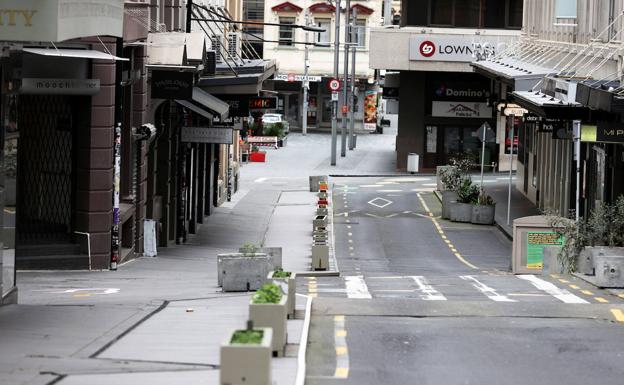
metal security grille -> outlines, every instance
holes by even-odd
[[[67,241],[71,240],[72,222],[73,182],[73,141],[74,119],[70,97],[56,95],[30,96],[20,96],[19,111],[19,129],[18,172],[17,240],[31,244],[41,242]]]

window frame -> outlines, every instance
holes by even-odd
[[[289,17],[281,16],[280,15],[279,19],[278,44],[281,47],[294,47],[295,37],[295,28],[291,27],[288,27],[282,24],[289,24],[293,25],[296,24],[296,17],[288,16]],[[283,38],[282,35],[283,33],[287,33],[290,32],[290,38]]]
[[[355,39],[358,44],[354,46],[358,49],[367,49],[367,39],[366,37],[368,25],[368,18],[356,18],[354,27],[351,27],[355,29]],[[360,45],[360,35],[363,42]],[[363,25],[358,24],[361,21]],[[362,30],[362,34],[358,33]]]
[[[319,32],[315,33],[315,35],[314,39],[315,43],[331,43],[332,18],[320,17],[316,18],[315,16],[314,21],[315,26],[320,28],[321,26],[321,22],[326,22],[328,27],[324,33]],[[326,34],[327,40],[322,42],[321,38],[322,34]]]
[[[485,5],[483,1],[480,3],[479,18],[479,25],[471,27],[461,26],[457,26],[457,9],[456,5],[458,0],[452,0],[451,11],[452,15],[450,24],[439,24],[433,23],[432,17],[435,0],[427,0],[427,27],[444,28],[453,28],[476,29],[499,29],[520,30],[522,26],[510,26],[511,6],[511,0],[504,0],[504,27],[491,27],[486,25],[486,16]],[[526,0],[523,0],[523,10],[525,5]]]

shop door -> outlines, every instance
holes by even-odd
[[[448,164],[451,159],[461,156],[469,155],[475,158],[475,164],[479,161],[480,157],[481,145],[477,133],[479,127],[459,127],[447,126],[442,128],[442,135],[437,135],[439,143],[437,147],[443,151],[438,151],[438,165],[444,164]],[[489,155],[489,151],[486,147],[486,163],[488,163]]]
[[[18,247],[71,241],[73,233],[73,220],[75,172],[75,140],[76,126],[87,129],[88,125],[84,126],[84,111],[90,111],[79,98],[55,95],[36,96],[24,95],[19,99],[19,146],[17,168],[17,213],[16,240]]]

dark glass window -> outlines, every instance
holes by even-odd
[[[430,24],[435,25],[453,25],[453,6],[454,0],[431,0],[430,9]]]
[[[478,28],[482,25],[481,16],[481,0],[459,0],[455,2],[455,27]]]
[[[294,32],[293,27],[289,26],[290,25],[295,24],[295,18],[290,18],[280,17],[279,22],[281,24],[279,27],[279,45],[284,46],[293,46],[294,36]]]
[[[523,20],[523,0],[508,0],[508,11],[507,26],[505,27],[512,28],[521,28]]]

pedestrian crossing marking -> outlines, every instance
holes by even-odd
[[[588,302],[566,290],[558,288],[558,287],[551,283],[543,280],[533,275],[521,275],[517,278],[528,281],[532,284],[538,289],[543,291],[553,296],[561,301],[565,303],[584,304],[588,304]]]
[[[350,276],[344,277],[345,281],[347,294],[348,298],[357,299],[371,299],[372,297],[364,280],[364,277],[360,275],[356,276]]]
[[[420,297],[424,300],[435,301],[445,301],[448,299],[435,289],[426,281],[425,277],[421,276],[412,276],[412,278],[418,287],[418,290],[422,293]]]
[[[492,288],[486,285],[478,280],[473,276],[460,276],[461,279],[471,282],[473,287],[474,287],[481,292],[486,296],[492,300],[496,302],[518,302],[503,295],[499,294]]]

